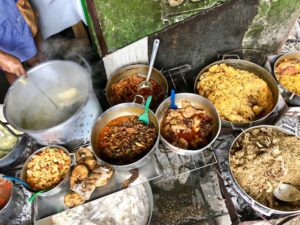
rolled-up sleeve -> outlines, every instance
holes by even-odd
[[[0,50],[16,57],[22,62],[27,60],[31,58],[37,54],[36,46],[31,32],[29,27],[25,21],[22,15],[16,6],[15,1],[7,0],[0,0]]]

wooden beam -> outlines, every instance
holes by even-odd
[[[100,25],[100,21],[98,17],[97,12],[95,5],[94,0],[87,0],[86,2],[88,10],[90,14],[94,28],[96,35],[96,37],[98,41],[100,47],[101,53],[101,57],[102,57],[108,54],[108,50],[107,45],[104,38],[102,30]]]
[[[81,21],[76,24],[72,26],[72,29],[74,34],[77,39],[88,39],[88,35],[86,31],[82,21]]]

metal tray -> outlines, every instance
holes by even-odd
[[[42,197],[38,196],[35,200],[33,204],[34,216],[34,221],[38,221],[42,219],[53,215],[66,210],[69,209],[64,203],[64,196],[70,191],[69,182],[68,183],[67,188],[54,195]],[[118,170],[116,169],[109,183],[105,186],[96,188],[92,194],[90,198],[85,204],[89,202],[121,190],[124,189],[123,185],[124,181],[125,181],[131,177],[130,171]],[[150,163],[148,163],[138,169],[138,178],[134,182],[130,184],[130,187],[140,184],[142,184],[148,181],[152,180],[161,176],[161,172],[158,164],[154,157],[153,157]]]
[[[149,225],[152,217],[153,207],[154,207],[152,190],[150,185],[149,182],[146,182],[142,184],[146,190],[148,196],[149,202],[149,208],[150,212],[149,213],[148,223]],[[53,216],[49,216],[39,220],[36,220],[36,218],[34,218],[34,224],[37,225],[52,225],[52,221],[51,217]],[[57,202],[55,202],[55,199],[51,199],[51,202],[47,202],[48,207],[49,206],[57,204]],[[88,204],[90,203],[86,203],[84,205]],[[59,198],[56,199],[59,200]],[[47,204],[43,205],[46,206],[46,205]],[[68,209],[71,210],[73,209]]]

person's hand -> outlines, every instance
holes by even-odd
[[[22,64],[19,59],[13,56],[6,53],[0,51],[0,68],[9,73],[15,74],[18,76],[26,75],[26,72]]]

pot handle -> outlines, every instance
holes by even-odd
[[[241,58],[240,59],[239,55],[235,54],[224,54],[222,58],[222,60],[231,59],[236,59],[240,60]]]
[[[254,210],[261,214],[269,217],[270,216],[273,214],[273,210],[269,209],[266,209],[264,208],[259,204],[254,201],[252,201],[251,206]]]
[[[69,153],[71,160],[71,166],[75,166],[76,164],[76,157],[75,153]]]
[[[9,130],[9,133],[16,137],[20,137],[23,135],[21,134],[16,134],[12,129],[8,127],[9,123],[5,122],[1,120],[0,119],[0,124],[7,129],[8,132]]]

